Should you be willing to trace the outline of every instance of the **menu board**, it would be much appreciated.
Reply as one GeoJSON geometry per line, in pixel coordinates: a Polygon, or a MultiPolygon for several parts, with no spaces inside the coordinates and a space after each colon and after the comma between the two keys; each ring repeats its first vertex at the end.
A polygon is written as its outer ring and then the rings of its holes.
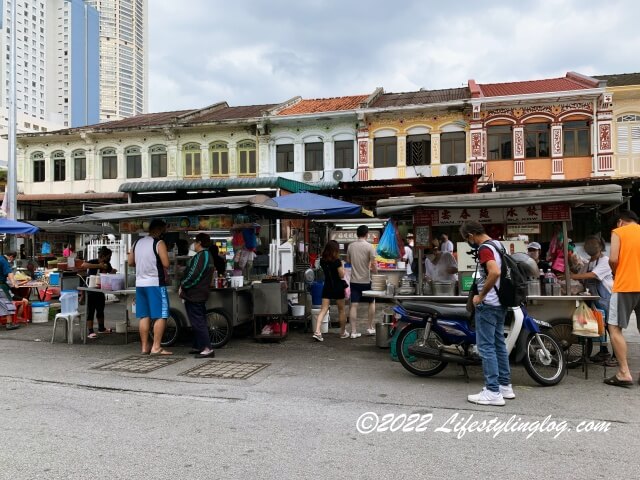
{"type": "Polygon", "coordinates": [[[414,224],[419,225],[446,226],[458,226],[466,221],[473,220],[483,224],[500,224],[504,223],[511,224],[523,223],[532,224],[543,222],[566,221],[571,220],[571,209],[569,205],[531,205],[529,206],[518,206],[503,208],[446,208],[429,210],[425,209],[417,209],[414,218],[414,224]]]}
{"type": "MultiPolygon", "coordinates": [[[[216,216],[188,216],[166,217],[161,218],[167,223],[167,232],[185,231],[202,230],[206,231],[219,229],[228,230],[233,226],[233,217],[229,215],[218,215],[216,216]]],[[[137,233],[147,231],[150,221],[149,219],[132,219],[130,220],[123,220],[119,222],[119,229],[121,233],[137,233]]]]}

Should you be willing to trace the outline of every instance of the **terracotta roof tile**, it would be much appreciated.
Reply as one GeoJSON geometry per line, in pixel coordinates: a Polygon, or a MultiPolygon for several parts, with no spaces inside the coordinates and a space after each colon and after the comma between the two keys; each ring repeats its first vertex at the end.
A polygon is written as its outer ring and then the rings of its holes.
{"type": "Polygon", "coordinates": [[[539,80],[504,83],[484,84],[479,85],[482,92],[485,97],[520,95],[553,92],[588,89],[592,87],[570,78],[563,77],[559,78],[545,79],[539,80]]]}
{"type": "Polygon", "coordinates": [[[182,110],[178,111],[162,112],[142,114],[120,120],[105,122],[80,128],[84,129],[90,128],[99,129],[112,129],[138,127],[161,125],[171,123],[177,117],[197,110],[182,110]]]}
{"type": "Polygon", "coordinates": [[[625,86],[640,85],[640,73],[626,73],[622,74],[598,75],[593,77],[602,80],[607,80],[607,87],[614,87],[625,86]]]}
{"type": "Polygon", "coordinates": [[[278,115],[293,115],[308,114],[326,112],[349,110],[358,108],[361,103],[367,99],[370,95],[358,95],[352,96],[317,99],[309,99],[303,100],[279,112],[278,115]]]}
{"type": "Polygon", "coordinates": [[[386,93],[378,97],[370,106],[376,108],[394,107],[399,106],[411,105],[432,104],[467,99],[471,97],[468,88],[455,88],[453,89],[431,90],[422,90],[413,92],[395,93],[386,93]]]}

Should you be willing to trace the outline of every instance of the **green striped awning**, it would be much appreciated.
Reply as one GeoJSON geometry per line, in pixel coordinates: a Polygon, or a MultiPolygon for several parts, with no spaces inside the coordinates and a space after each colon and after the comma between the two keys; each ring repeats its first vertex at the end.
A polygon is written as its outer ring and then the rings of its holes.
{"type": "Polygon", "coordinates": [[[281,177],[257,177],[255,178],[227,178],[193,179],[174,180],[164,181],[128,182],[121,184],[119,191],[127,193],[156,192],[187,190],[219,190],[240,189],[279,188],[294,193],[309,191],[330,190],[338,187],[338,182],[333,180],[314,183],[310,184],[281,177]]]}

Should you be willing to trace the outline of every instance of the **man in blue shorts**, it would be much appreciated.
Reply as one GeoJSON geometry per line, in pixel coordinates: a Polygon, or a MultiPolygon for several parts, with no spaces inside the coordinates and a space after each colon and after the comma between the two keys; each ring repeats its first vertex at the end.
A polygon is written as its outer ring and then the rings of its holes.
{"type": "Polygon", "coordinates": [[[166,243],[161,239],[166,229],[166,223],[159,219],[153,219],[149,225],[148,236],[142,237],[134,243],[128,255],[128,264],[136,267],[136,316],[139,320],[139,330],[142,346],[142,353],[154,355],[172,355],[172,353],[163,349],[161,345],[161,341],[169,314],[169,301],[166,287],[167,283],[168,269],[170,265],[166,243]],[[153,345],[149,348],[149,333],[153,320],[153,345]]]}
{"type": "Polygon", "coordinates": [[[367,241],[368,229],[367,225],[360,225],[357,230],[357,241],[350,244],[347,250],[347,260],[351,265],[350,288],[351,294],[350,298],[351,304],[349,314],[349,322],[351,326],[351,338],[357,338],[361,336],[357,331],[357,310],[360,302],[369,303],[368,314],[368,323],[367,334],[371,335],[375,335],[374,321],[375,311],[375,298],[361,296],[363,292],[371,289],[371,273],[377,273],[377,266],[375,260],[376,255],[372,245],[367,241]]]}

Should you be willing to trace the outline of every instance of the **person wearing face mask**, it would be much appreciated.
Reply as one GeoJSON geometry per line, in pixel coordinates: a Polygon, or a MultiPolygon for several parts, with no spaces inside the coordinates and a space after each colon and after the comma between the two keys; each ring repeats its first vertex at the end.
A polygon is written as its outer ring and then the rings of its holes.
{"type": "Polygon", "coordinates": [[[476,284],[478,293],[472,299],[475,310],[476,333],[477,345],[482,361],[485,386],[479,394],[467,396],[469,402],[482,405],[505,406],[505,399],[514,399],[515,395],[511,383],[511,377],[509,361],[504,333],[504,325],[507,312],[507,307],[501,305],[497,292],[500,285],[502,258],[501,252],[505,252],[500,242],[487,235],[483,225],[476,221],[467,221],[460,227],[460,234],[469,244],[473,248],[478,250],[477,260],[479,277],[476,284]]]}
{"type": "MultiPolygon", "coordinates": [[[[597,295],[601,298],[595,301],[596,306],[605,311],[605,323],[609,316],[609,310],[611,294],[613,286],[613,274],[609,262],[609,258],[604,254],[605,246],[604,240],[600,237],[595,235],[590,235],[585,239],[584,246],[584,250],[590,257],[585,269],[585,271],[571,275],[573,279],[581,281],[591,294],[597,295]]],[[[607,366],[617,366],[617,362],[615,358],[610,356],[606,343],[602,342],[600,348],[600,352],[590,359],[595,363],[603,363],[607,366]]]]}

